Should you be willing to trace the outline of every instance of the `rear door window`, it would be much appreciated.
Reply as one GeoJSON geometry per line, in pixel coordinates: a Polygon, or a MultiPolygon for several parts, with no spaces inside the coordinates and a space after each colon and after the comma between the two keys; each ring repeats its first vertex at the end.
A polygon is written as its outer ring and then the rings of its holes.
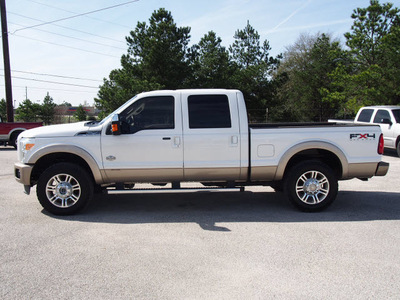
{"type": "Polygon", "coordinates": [[[212,128],[231,128],[231,118],[228,97],[225,95],[193,95],[188,97],[189,123],[189,129],[212,128]]]}
{"type": "Polygon", "coordinates": [[[395,117],[396,123],[400,123],[400,109],[394,109],[396,110],[392,110],[392,112],[394,116],[395,117]]]}
{"type": "Polygon", "coordinates": [[[362,122],[370,122],[371,118],[372,115],[374,110],[372,109],[363,109],[360,114],[357,120],[357,121],[362,122]]]}
{"type": "Polygon", "coordinates": [[[385,119],[391,120],[391,118],[389,112],[385,110],[378,110],[376,114],[373,122],[376,123],[383,123],[382,120],[385,119]]]}

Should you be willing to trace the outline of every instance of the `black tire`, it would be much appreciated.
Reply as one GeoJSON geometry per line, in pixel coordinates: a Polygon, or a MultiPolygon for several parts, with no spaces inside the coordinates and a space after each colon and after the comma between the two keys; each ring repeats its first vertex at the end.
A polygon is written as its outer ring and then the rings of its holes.
{"type": "Polygon", "coordinates": [[[17,143],[18,135],[22,132],[14,132],[11,136],[9,141],[8,143],[9,145],[15,147],[13,148],[17,149],[17,143]]]}
{"type": "Polygon", "coordinates": [[[39,178],[37,185],[37,196],[40,203],[45,210],[55,215],[70,215],[78,212],[84,209],[89,203],[93,196],[94,185],[93,181],[86,170],[75,164],[69,163],[57,163],[44,171],[39,178]]]}
{"type": "Polygon", "coordinates": [[[298,208],[303,211],[313,212],[322,210],[328,207],[336,198],[338,190],[338,180],[331,168],[325,164],[319,161],[306,161],[298,164],[293,167],[288,171],[284,181],[284,191],[290,201],[298,208]]]}
{"type": "Polygon", "coordinates": [[[283,182],[281,181],[277,181],[272,183],[271,182],[270,187],[273,188],[275,192],[283,192],[284,188],[283,186],[283,182]]]}
{"type": "Polygon", "coordinates": [[[397,149],[397,154],[400,158],[400,139],[397,144],[396,151],[397,149]]]}

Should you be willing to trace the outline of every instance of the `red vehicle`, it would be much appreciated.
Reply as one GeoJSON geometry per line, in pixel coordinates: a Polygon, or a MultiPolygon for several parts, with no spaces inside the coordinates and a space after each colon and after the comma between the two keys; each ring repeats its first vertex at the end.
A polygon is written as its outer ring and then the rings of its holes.
{"type": "Polygon", "coordinates": [[[3,122],[2,118],[0,116],[0,144],[14,146],[12,147],[17,148],[17,139],[19,134],[24,131],[28,129],[31,129],[37,127],[42,126],[42,122],[19,122],[7,123],[3,122]]]}

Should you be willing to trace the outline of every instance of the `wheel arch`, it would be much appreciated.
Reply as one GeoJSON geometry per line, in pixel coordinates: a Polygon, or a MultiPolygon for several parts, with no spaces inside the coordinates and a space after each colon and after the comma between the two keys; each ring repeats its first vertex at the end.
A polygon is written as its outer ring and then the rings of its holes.
{"type": "Polygon", "coordinates": [[[38,178],[42,172],[50,166],[56,163],[61,162],[68,162],[77,164],[86,170],[92,178],[97,184],[103,182],[101,173],[95,160],[89,153],[84,150],[80,148],[75,146],[57,145],[53,145],[39,150],[32,155],[27,163],[33,165],[31,176],[31,181],[33,184],[37,182],[38,178]]]}
{"type": "Polygon", "coordinates": [[[278,165],[276,176],[276,180],[282,180],[289,169],[301,161],[310,160],[317,160],[321,161],[330,167],[335,173],[338,179],[347,177],[348,171],[348,162],[346,157],[342,151],[337,146],[324,142],[304,142],[289,149],[282,157],[278,165]]]}
{"type": "Polygon", "coordinates": [[[16,149],[17,145],[17,139],[19,135],[20,134],[24,131],[26,130],[24,129],[15,129],[10,132],[8,140],[8,144],[14,146],[16,149]]]}
{"type": "Polygon", "coordinates": [[[13,128],[8,134],[8,138],[10,139],[14,134],[18,134],[18,135],[22,132],[26,130],[27,129],[20,127],[16,127],[18,128],[13,128]]]}

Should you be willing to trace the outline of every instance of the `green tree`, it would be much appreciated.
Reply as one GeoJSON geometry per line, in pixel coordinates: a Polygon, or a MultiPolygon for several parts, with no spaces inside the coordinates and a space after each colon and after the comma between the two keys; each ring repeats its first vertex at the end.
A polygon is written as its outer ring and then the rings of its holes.
{"type": "Polygon", "coordinates": [[[251,121],[264,121],[266,108],[271,106],[274,92],[274,86],[271,78],[272,72],[278,67],[280,55],[276,59],[268,54],[271,48],[267,40],[261,43],[259,34],[248,22],[246,27],[242,30],[237,30],[234,36],[235,41],[229,48],[233,61],[237,68],[233,77],[235,86],[241,90],[244,94],[249,112],[251,121]]]}
{"type": "Polygon", "coordinates": [[[28,99],[27,99],[20,103],[20,104],[16,111],[16,119],[21,120],[25,122],[36,122],[39,118],[41,111],[41,107],[39,104],[35,103],[28,99]]]}
{"type": "Polygon", "coordinates": [[[171,13],[163,8],[153,12],[148,25],[144,22],[138,22],[135,30],[130,32],[130,36],[126,38],[129,46],[128,53],[129,57],[131,57],[133,62],[138,64],[143,79],[160,84],[163,88],[172,89],[183,87],[190,73],[190,69],[187,62],[189,51],[188,45],[190,40],[190,27],[177,27],[171,13]]]}
{"type": "Polygon", "coordinates": [[[39,115],[43,122],[47,125],[51,124],[54,120],[55,110],[56,105],[54,102],[52,97],[47,93],[40,108],[40,112],[39,115]]]}
{"type": "Polygon", "coordinates": [[[7,119],[6,116],[7,112],[6,107],[6,103],[5,99],[1,99],[0,102],[0,116],[3,121],[5,121],[7,119]]]}
{"type": "Polygon", "coordinates": [[[86,121],[87,119],[87,114],[82,105],[80,104],[76,110],[75,114],[74,112],[74,117],[79,121],[86,121]]]}
{"type": "Polygon", "coordinates": [[[341,88],[336,86],[331,74],[339,65],[346,65],[347,57],[345,52],[338,41],[334,41],[329,35],[323,34],[310,35],[302,34],[294,44],[288,47],[283,60],[276,75],[277,78],[282,80],[277,93],[281,103],[285,103],[282,109],[284,115],[293,121],[324,121],[331,117],[335,116],[341,105],[341,98],[335,93],[341,88]]]}
{"type": "Polygon", "coordinates": [[[95,106],[103,112],[100,115],[101,118],[109,114],[135,95],[141,92],[161,89],[161,85],[141,79],[135,69],[138,67],[125,61],[126,56],[122,58],[122,68],[113,70],[110,72],[109,79],[104,79],[97,96],[95,99],[95,106]]]}
{"type": "Polygon", "coordinates": [[[400,10],[389,3],[380,4],[378,0],[371,0],[370,5],[366,8],[359,8],[355,9],[352,15],[354,22],[351,28],[351,32],[345,34],[347,47],[349,47],[352,60],[353,70],[349,73],[342,70],[337,70],[336,74],[336,79],[342,86],[344,91],[343,94],[347,101],[346,105],[355,111],[361,106],[377,104],[396,104],[400,103],[400,59],[400,10]]]}
{"type": "Polygon", "coordinates": [[[130,36],[126,37],[129,46],[127,54],[122,56],[121,61],[121,68],[111,71],[109,79],[105,79],[95,100],[96,106],[104,111],[104,113],[108,113],[115,109],[137,93],[149,90],[162,89],[160,88],[171,89],[181,88],[188,85],[188,79],[191,74],[188,58],[189,52],[188,45],[190,37],[190,27],[177,27],[170,12],[162,8],[158,10],[153,12],[148,25],[144,22],[139,22],[134,30],[130,32],[130,36]]]}
{"type": "Polygon", "coordinates": [[[220,37],[217,37],[216,32],[211,31],[200,40],[199,44],[192,47],[192,55],[191,62],[192,60],[193,80],[194,80],[193,85],[200,88],[231,88],[235,86],[232,81],[232,77],[234,74],[234,68],[230,61],[229,52],[221,44],[222,41],[220,37]]]}
{"type": "Polygon", "coordinates": [[[64,102],[59,105],[62,106],[71,107],[72,105],[72,104],[66,101],[62,101],[64,102]]]}

